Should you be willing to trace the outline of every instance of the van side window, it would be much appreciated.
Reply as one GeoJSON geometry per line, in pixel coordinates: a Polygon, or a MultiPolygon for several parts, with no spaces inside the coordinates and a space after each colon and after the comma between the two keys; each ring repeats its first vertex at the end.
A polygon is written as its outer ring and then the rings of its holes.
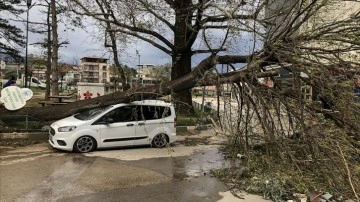
{"type": "Polygon", "coordinates": [[[144,106],[139,107],[138,112],[138,116],[140,119],[141,120],[152,120],[159,119],[167,117],[171,115],[171,111],[169,107],[159,106],[148,106],[144,105],[144,106]]]}
{"type": "Polygon", "coordinates": [[[104,115],[101,119],[104,120],[111,118],[112,119],[114,123],[119,122],[128,122],[135,121],[136,117],[135,109],[134,106],[122,106],[111,111],[104,115]]]}
{"type": "Polygon", "coordinates": [[[34,78],[32,78],[32,82],[38,84],[39,84],[38,80],[34,78]]]}

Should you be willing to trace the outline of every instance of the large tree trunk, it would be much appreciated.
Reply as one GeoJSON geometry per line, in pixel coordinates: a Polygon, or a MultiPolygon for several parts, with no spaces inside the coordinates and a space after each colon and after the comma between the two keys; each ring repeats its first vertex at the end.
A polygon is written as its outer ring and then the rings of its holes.
{"type": "MultiPolygon", "coordinates": [[[[171,80],[174,80],[182,77],[190,73],[191,71],[191,53],[190,51],[183,54],[182,54],[180,59],[176,61],[176,57],[174,58],[173,56],[173,64],[171,74],[171,80]]],[[[175,104],[177,112],[181,114],[192,114],[194,111],[192,104],[192,97],[190,89],[185,89],[187,90],[180,91],[173,94],[173,97],[175,104]]]]}
{"type": "Polygon", "coordinates": [[[55,95],[59,95],[58,84],[58,68],[57,64],[58,60],[58,42],[57,23],[56,4],[55,0],[51,0],[51,5],[52,23],[51,21],[52,27],[52,62],[52,73],[51,86],[52,94],[55,95]]]}
{"type": "MultiPolygon", "coordinates": [[[[190,73],[191,71],[191,48],[188,48],[187,44],[190,36],[193,30],[189,29],[191,24],[192,14],[191,5],[192,7],[192,0],[185,0],[183,1],[178,1],[174,2],[175,7],[177,7],[176,12],[175,20],[174,43],[175,50],[173,52],[172,59],[172,63],[171,80],[175,80],[190,73]]],[[[181,114],[187,114],[195,112],[192,105],[192,97],[191,93],[189,89],[174,93],[173,96],[175,102],[176,110],[181,114]]]]}

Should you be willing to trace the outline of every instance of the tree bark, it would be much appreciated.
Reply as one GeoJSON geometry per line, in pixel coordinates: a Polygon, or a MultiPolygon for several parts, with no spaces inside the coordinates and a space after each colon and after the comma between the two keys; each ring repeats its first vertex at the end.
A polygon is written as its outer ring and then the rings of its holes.
{"type": "MultiPolygon", "coordinates": [[[[175,104],[177,112],[181,114],[192,114],[194,111],[192,104],[192,97],[191,93],[192,92],[187,89],[186,90],[177,92],[173,94],[173,97],[175,104]]],[[[176,58],[173,58],[173,65],[171,73],[171,80],[175,80],[190,73],[191,71],[191,54],[192,53],[188,52],[183,55],[182,55],[180,60],[176,61],[176,58]]]]}

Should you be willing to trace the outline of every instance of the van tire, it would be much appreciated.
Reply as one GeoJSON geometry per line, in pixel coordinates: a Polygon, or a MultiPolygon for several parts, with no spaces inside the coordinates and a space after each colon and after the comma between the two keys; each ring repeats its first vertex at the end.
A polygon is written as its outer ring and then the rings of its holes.
{"type": "Polygon", "coordinates": [[[74,151],[80,153],[85,153],[90,152],[95,150],[97,146],[97,142],[96,141],[93,137],[89,136],[80,136],[75,142],[73,148],[74,151]]]}
{"type": "Polygon", "coordinates": [[[152,141],[152,147],[159,148],[165,147],[169,142],[169,139],[167,135],[165,134],[158,134],[155,136],[154,137],[152,141]]]}

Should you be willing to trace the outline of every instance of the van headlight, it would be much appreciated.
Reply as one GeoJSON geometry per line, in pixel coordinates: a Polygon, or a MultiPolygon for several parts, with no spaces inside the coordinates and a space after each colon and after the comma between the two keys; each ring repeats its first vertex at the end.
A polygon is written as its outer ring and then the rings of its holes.
{"type": "Polygon", "coordinates": [[[69,132],[74,130],[75,128],[76,130],[76,126],[64,126],[66,127],[62,127],[58,128],[58,132],[69,132]]]}

